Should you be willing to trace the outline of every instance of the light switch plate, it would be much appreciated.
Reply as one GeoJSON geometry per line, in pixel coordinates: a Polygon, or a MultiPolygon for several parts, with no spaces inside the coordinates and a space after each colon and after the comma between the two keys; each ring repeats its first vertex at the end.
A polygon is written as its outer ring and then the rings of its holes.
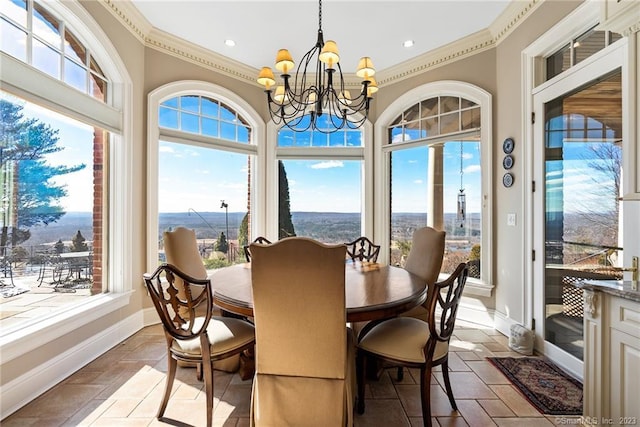
{"type": "Polygon", "coordinates": [[[507,216],[507,225],[510,226],[516,226],[516,214],[514,213],[508,213],[507,216]]]}

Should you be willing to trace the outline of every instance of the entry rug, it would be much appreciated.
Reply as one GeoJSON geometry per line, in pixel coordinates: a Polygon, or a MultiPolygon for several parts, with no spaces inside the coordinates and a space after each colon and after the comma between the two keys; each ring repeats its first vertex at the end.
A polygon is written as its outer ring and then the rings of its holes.
{"type": "Polygon", "coordinates": [[[511,357],[487,357],[487,359],[505,375],[541,413],[553,415],[582,415],[583,409],[583,391],[582,384],[577,380],[569,376],[556,366],[540,358],[528,357],[515,358],[511,357]]]}

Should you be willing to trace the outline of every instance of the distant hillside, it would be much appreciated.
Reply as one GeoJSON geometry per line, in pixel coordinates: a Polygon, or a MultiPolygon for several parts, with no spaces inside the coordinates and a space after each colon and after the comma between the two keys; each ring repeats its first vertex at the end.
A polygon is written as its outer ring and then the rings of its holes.
{"type": "MultiPolygon", "coordinates": [[[[327,242],[341,242],[352,240],[361,234],[361,219],[358,213],[312,212],[293,212],[292,217],[297,235],[310,237],[327,242]]],[[[47,226],[31,227],[31,238],[22,245],[27,246],[53,243],[60,239],[69,242],[79,229],[88,242],[93,240],[92,227],[92,215],[87,212],[68,212],[60,220],[47,226]]],[[[159,220],[159,230],[167,230],[179,226],[195,229],[199,238],[216,239],[221,231],[226,233],[227,219],[224,212],[183,212],[181,213],[161,213],[159,220]]],[[[426,223],[426,213],[399,213],[393,215],[393,238],[408,239],[416,225],[421,226],[426,223]]],[[[245,213],[241,212],[229,212],[228,217],[229,238],[233,240],[237,239],[238,230],[245,213]]],[[[470,214],[471,229],[479,230],[479,214],[470,214]]],[[[445,223],[452,228],[455,221],[455,214],[445,214],[445,223]]],[[[456,230],[452,229],[449,234],[455,234],[456,230]]],[[[162,237],[159,231],[158,240],[162,237]]]]}

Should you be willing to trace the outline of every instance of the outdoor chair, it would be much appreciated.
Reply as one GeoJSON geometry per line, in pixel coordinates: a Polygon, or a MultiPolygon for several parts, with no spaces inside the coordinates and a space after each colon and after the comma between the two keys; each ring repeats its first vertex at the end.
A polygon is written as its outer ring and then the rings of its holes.
{"type": "Polygon", "coordinates": [[[12,263],[11,257],[8,255],[2,255],[0,258],[0,272],[2,275],[0,278],[0,286],[9,286],[14,287],[12,263]],[[4,283],[8,279],[10,283],[4,283]]]}

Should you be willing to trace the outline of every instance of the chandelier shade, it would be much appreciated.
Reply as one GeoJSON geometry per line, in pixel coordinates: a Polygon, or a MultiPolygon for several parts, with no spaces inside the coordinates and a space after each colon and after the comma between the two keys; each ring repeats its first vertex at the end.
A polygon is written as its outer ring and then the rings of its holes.
{"type": "Polygon", "coordinates": [[[355,98],[347,88],[340,64],[340,57],[337,43],[332,40],[324,41],[322,29],[322,0],[319,0],[318,30],[316,44],[304,55],[296,68],[292,57],[287,49],[280,49],[276,54],[275,67],[281,74],[282,83],[277,83],[271,67],[262,67],[258,75],[257,82],[265,88],[269,112],[272,120],[278,125],[284,125],[294,131],[316,130],[325,133],[332,133],[342,129],[356,129],[362,126],[367,119],[371,99],[378,89],[374,76],[376,72],[370,57],[360,58],[355,74],[361,81],[360,93],[355,98]],[[324,115],[328,115],[327,120],[319,120],[324,115]],[[295,67],[295,75],[289,74],[295,67]]]}

